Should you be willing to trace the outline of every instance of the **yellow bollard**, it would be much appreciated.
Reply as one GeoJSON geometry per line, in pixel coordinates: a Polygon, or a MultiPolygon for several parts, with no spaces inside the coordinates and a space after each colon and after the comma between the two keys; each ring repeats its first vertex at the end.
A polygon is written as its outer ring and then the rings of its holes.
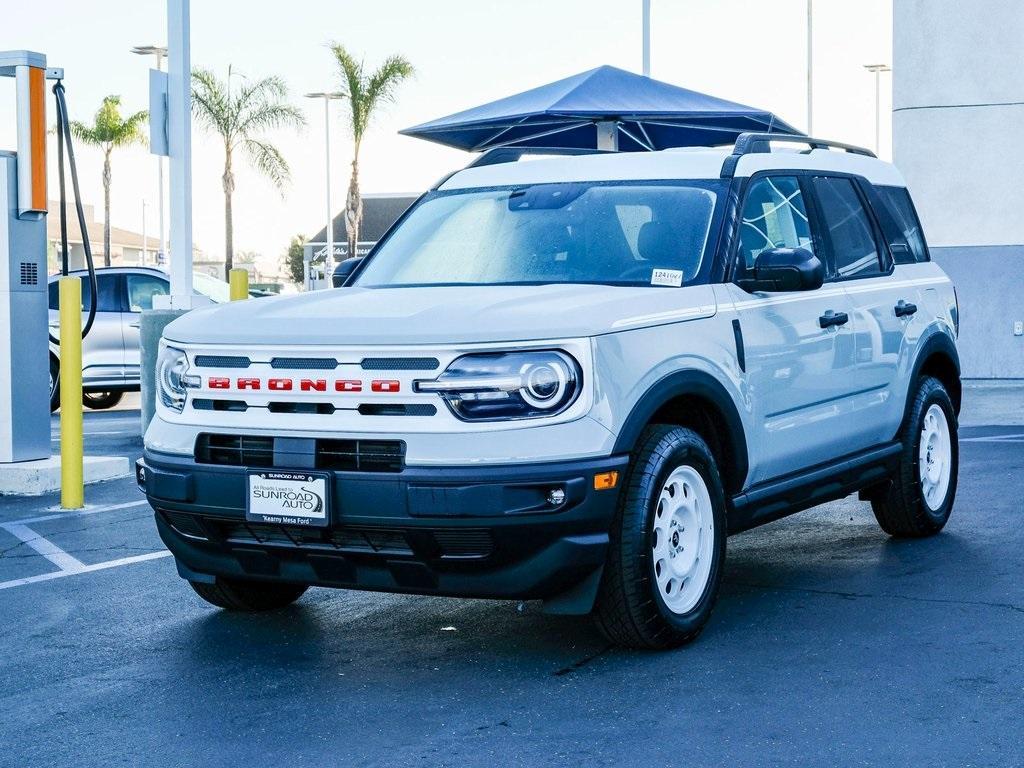
{"type": "Polygon", "coordinates": [[[229,271],[230,297],[231,301],[243,300],[249,298],[248,279],[249,275],[248,270],[237,268],[229,271]]]}
{"type": "Polygon", "coordinates": [[[60,357],[60,436],[61,458],[61,507],[65,509],[78,509],[84,505],[83,454],[82,342],[81,335],[82,312],[81,291],[81,280],[76,277],[64,277],[59,280],[60,357]]]}

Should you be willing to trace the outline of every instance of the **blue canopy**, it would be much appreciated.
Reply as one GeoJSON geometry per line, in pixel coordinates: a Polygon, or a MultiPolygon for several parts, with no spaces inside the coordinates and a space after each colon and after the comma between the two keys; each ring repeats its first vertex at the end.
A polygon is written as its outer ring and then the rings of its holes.
{"type": "Polygon", "coordinates": [[[771,113],[676,86],[606,65],[524,92],[401,131],[404,134],[475,152],[503,146],[525,147],[597,148],[639,151],[688,146],[714,146],[733,142],[738,134],[747,131],[801,133],[771,113]]]}

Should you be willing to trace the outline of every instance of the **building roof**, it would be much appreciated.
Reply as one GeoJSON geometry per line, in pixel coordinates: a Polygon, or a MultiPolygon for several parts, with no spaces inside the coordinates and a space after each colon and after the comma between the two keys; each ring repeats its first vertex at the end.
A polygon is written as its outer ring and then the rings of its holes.
{"type": "MultiPolygon", "coordinates": [[[[95,206],[85,204],[83,208],[88,236],[95,251],[99,252],[103,245],[103,222],[95,220],[95,206]]],[[[141,233],[137,233],[130,230],[111,226],[111,247],[124,247],[141,249],[143,240],[141,233]]],[[[60,242],[60,204],[56,201],[48,201],[49,213],[47,217],[47,237],[49,241],[60,242]]],[[[74,204],[66,204],[67,234],[69,244],[82,244],[82,237],[74,204]]],[[[160,246],[159,237],[151,237],[147,231],[146,244],[147,250],[158,250],[160,246]]],[[[154,219],[154,233],[156,230],[156,223],[154,219]]]]}
{"type": "MultiPolygon", "coordinates": [[[[359,234],[360,242],[376,242],[419,196],[415,194],[363,194],[363,219],[359,234]]],[[[345,223],[344,210],[333,219],[333,243],[343,243],[347,241],[347,230],[345,223]]],[[[326,227],[322,227],[316,234],[309,238],[308,243],[326,243],[326,227]]]]}

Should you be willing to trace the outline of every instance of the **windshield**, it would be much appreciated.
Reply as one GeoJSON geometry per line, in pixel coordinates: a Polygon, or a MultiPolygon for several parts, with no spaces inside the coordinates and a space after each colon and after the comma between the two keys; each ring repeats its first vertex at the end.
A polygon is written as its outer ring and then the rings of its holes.
{"type": "Polygon", "coordinates": [[[355,285],[370,288],[431,285],[478,285],[576,283],[677,286],[697,280],[708,245],[721,182],[696,182],[560,183],[508,188],[436,193],[424,199],[380,245],[356,279],[355,285]]]}
{"type": "Polygon", "coordinates": [[[217,303],[227,303],[230,299],[230,287],[229,283],[203,273],[194,272],[193,275],[193,287],[195,291],[210,298],[213,301],[217,303]]]}

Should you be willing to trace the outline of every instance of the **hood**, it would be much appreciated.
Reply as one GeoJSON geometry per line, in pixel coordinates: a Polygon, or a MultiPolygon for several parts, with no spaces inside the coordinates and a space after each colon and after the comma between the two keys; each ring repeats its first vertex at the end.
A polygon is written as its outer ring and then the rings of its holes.
{"type": "Polygon", "coordinates": [[[438,286],[391,288],[348,288],[317,291],[296,296],[251,299],[190,312],[166,326],[164,337],[181,343],[277,345],[357,345],[464,344],[503,341],[522,341],[592,336],[613,331],[709,316],[716,310],[711,286],[672,288],[560,284],[536,286],[438,286]]]}

